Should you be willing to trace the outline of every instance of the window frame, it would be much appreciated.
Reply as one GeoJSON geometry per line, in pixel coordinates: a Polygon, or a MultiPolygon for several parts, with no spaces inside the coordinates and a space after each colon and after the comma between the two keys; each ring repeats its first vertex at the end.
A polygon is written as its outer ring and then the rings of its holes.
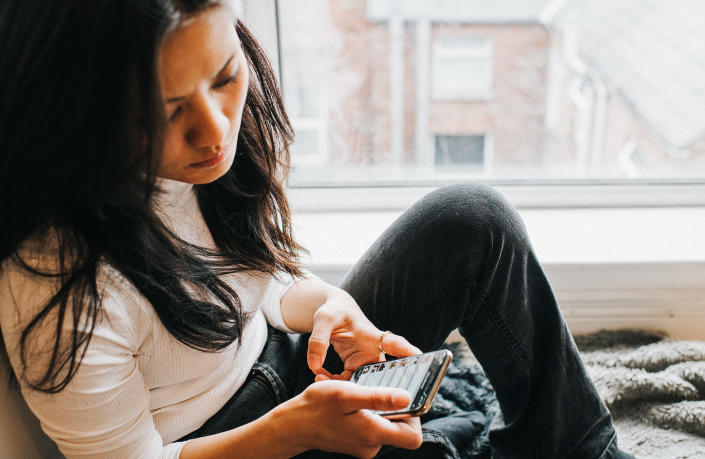
{"type": "MultiPolygon", "coordinates": [[[[520,180],[480,179],[472,181],[487,184],[496,188],[517,208],[669,207],[705,207],[705,177],[701,179],[602,179],[520,180]]],[[[448,180],[430,179],[425,181],[367,182],[350,182],[306,184],[298,184],[288,189],[294,211],[346,211],[392,209],[405,209],[421,196],[449,182],[448,180]]],[[[278,0],[236,0],[241,4],[243,15],[270,58],[281,81],[278,4],[278,0]]]]}

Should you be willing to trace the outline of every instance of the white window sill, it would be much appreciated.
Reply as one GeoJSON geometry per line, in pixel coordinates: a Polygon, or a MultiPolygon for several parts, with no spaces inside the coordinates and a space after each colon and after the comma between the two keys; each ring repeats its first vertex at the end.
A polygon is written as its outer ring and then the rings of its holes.
{"type": "MultiPolygon", "coordinates": [[[[587,180],[583,181],[571,180],[540,181],[530,180],[485,180],[476,177],[472,182],[492,185],[516,207],[522,209],[548,209],[656,207],[705,207],[705,181],[681,179],[669,182],[661,180],[587,180]]],[[[409,171],[417,180],[403,176],[404,171],[391,170],[382,177],[377,176],[367,181],[359,180],[345,182],[337,179],[322,183],[319,177],[317,185],[302,185],[288,190],[288,195],[295,212],[400,211],[409,207],[418,199],[442,185],[455,182],[467,182],[467,176],[437,175],[429,180],[427,171],[409,171]]]]}
{"type": "MultiPolygon", "coordinates": [[[[567,321],[573,332],[583,332],[603,328],[637,327],[663,329],[676,337],[705,339],[705,207],[662,207],[645,208],[520,209],[536,253],[550,280],[567,321]]],[[[369,211],[333,212],[329,210],[325,212],[297,211],[294,215],[294,227],[298,240],[312,252],[309,263],[313,271],[330,282],[336,283],[375,239],[391,224],[401,211],[369,211]]]]}

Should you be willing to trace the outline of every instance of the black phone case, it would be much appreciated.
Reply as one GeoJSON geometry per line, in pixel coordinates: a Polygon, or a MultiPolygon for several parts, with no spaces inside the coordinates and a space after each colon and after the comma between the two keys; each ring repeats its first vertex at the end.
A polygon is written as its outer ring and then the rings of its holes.
{"type": "Polygon", "coordinates": [[[423,415],[429,410],[436,392],[452,358],[452,353],[448,350],[440,350],[404,358],[364,365],[357,369],[350,381],[367,386],[400,387],[409,391],[412,398],[410,405],[401,410],[385,412],[374,411],[379,415],[390,418],[398,418],[423,415]]]}

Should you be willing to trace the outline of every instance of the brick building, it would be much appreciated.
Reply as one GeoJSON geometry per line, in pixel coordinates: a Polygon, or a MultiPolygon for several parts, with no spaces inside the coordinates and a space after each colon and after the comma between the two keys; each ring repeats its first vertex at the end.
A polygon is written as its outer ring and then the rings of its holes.
{"type": "Polygon", "coordinates": [[[294,182],[422,181],[461,178],[579,178],[676,177],[705,175],[705,32],[696,19],[705,16],[705,3],[686,0],[663,2],[652,0],[494,0],[279,0],[283,88],[296,131],[294,182]]]}
{"type": "Polygon", "coordinates": [[[691,0],[674,0],[667,2],[652,0],[569,0],[555,3],[561,7],[545,10],[543,17],[551,32],[552,52],[547,113],[547,155],[569,152],[575,157],[572,175],[582,177],[654,178],[705,176],[705,29],[701,26],[705,13],[705,3],[691,0]]]}
{"type": "Polygon", "coordinates": [[[284,91],[297,131],[297,157],[301,168],[324,179],[340,176],[359,180],[432,177],[460,173],[467,175],[520,175],[542,163],[543,133],[550,34],[538,18],[547,1],[506,0],[491,2],[447,0],[426,1],[354,0],[299,0],[280,4],[284,91]]]}

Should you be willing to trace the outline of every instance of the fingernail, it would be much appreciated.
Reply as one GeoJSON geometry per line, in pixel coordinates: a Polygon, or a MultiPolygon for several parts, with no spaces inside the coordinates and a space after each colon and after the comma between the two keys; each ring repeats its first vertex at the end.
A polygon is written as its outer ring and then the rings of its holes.
{"type": "Polygon", "coordinates": [[[392,401],[393,405],[398,406],[405,406],[409,404],[410,400],[410,395],[407,391],[403,390],[398,390],[393,393],[392,397],[392,401]]]}

